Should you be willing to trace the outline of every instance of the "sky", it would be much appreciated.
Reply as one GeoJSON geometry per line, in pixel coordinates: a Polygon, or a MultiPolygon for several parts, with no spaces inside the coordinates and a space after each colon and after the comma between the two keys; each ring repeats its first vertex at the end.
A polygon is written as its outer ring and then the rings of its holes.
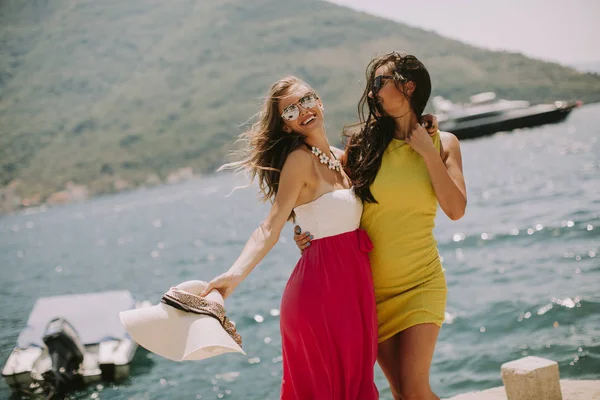
{"type": "Polygon", "coordinates": [[[428,30],[432,30],[441,35],[480,47],[495,50],[506,50],[520,53],[533,58],[560,63],[566,65],[574,65],[592,62],[600,62],[600,0],[429,0],[328,0],[331,2],[428,30]]]}

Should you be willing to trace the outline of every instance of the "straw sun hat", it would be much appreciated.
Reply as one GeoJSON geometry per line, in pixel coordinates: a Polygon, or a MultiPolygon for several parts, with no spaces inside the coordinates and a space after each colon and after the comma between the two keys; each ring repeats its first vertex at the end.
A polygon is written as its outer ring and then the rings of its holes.
{"type": "Polygon", "coordinates": [[[128,310],[120,313],[120,319],[130,336],[140,345],[154,353],[174,361],[199,360],[230,352],[238,352],[245,355],[241,347],[241,337],[237,333],[233,324],[225,315],[224,301],[220,293],[216,290],[211,291],[206,297],[198,297],[208,284],[202,281],[186,281],[172,288],[164,294],[159,304],[150,307],[128,310]]]}

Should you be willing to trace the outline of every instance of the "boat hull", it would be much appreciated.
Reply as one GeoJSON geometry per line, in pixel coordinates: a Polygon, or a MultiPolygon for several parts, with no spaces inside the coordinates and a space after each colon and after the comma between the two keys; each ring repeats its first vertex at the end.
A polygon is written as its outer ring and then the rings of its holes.
{"type": "Polygon", "coordinates": [[[498,132],[502,132],[511,131],[516,129],[529,128],[564,121],[573,109],[577,107],[577,103],[567,103],[557,102],[560,104],[544,105],[536,106],[521,110],[516,110],[500,115],[463,121],[457,121],[451,120],[441,121],[439,125],[441,130],[451,132],[460,139],[471,139],[491,135],[498,132]]]}

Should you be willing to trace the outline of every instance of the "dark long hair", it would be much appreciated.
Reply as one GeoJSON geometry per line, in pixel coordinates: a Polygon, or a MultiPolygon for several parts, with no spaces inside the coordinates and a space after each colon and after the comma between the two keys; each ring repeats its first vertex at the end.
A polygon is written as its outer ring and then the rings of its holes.
{"type": "Polygon", "coordinates": [[[387,65],[394,76],[394,84],[410,100],[411,110],[420,119],[431,94],[431,83],[430,76],[426,68],[415,56],[402,53],[393,52],[375,58],[369,63],[366,69],[366,86],[358,105],[359,123],[344,128],[344,135],[347,139],[345,168],[354,185],[355,191],[363,202],[377,203],[370,189],[380,168],[384,153],[393,137],[395,129],[395,120],[386,113],[377,97],[371,97],[376,70],[380,67],[387,65]],[[404,84],[410,80],[416,85],[411,97],[404,90],[404,84]]]}

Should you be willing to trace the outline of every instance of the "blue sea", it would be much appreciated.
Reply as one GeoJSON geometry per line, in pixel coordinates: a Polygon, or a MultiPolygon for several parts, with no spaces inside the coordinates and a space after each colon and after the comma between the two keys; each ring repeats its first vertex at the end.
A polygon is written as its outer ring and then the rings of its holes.
{"type": "MultiPolygon", "coordinates": [[[[505,362],[532,354],[558,361],[562,379],[600,379],[600,105],[590,105],[574,111],[566,122],[461,142],[469,199],[466,217],[454,223],[439,212],[435,229],[449,287],[446,321],[439,335],[431,372],[432,387],[441,397],[501,385],[500,366],[505,362]]],[[[191,279],[208,280],[227,269],[239,254],[250,234],[266,215],[269,207],[259,202],[255,187],[230,192],[244,180],[231,174],[217,174],[183,184],[151,188],[97,198],[84,203],[27,211],[0,217],[0,269],[2,312],[0,316],[0,360],[5,363],[37,297],[121,289],[130,290],[136,299],[157,302],[163,292],[172,285],[191,279]]],[[[243,336],[247,355],[231,354],[200,362],[173,363],[141,349],[136,353],[129,380],[117,383],[106,382],[70,396],[74,399],[278,399],[282,371],[281,344],[279,333],[279,304],[282,290],[300,254],[292,240],[292,225],[287,226],[277,246],[227,301],[226,308],[243,336]]],[[[382,399],[393,399],[378,366],[376,376],[382,399]]],[[[0,382],[0,398],[10,398],[10,389],[0,382]]]]}

